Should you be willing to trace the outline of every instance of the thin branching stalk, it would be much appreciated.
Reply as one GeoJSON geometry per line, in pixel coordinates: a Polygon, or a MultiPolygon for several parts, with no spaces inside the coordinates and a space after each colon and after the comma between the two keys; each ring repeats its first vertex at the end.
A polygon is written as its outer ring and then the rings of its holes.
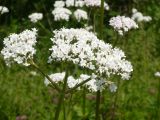
{"type": "Polygon", "coordinates": [[[96,32],[95,27],[96,29],[96,9],[94,9],[93,18],[93,32],[95,33],[96,32]]]}
{"type": "Polygon", "coordinates": [[[53,33],[46,28],[45,27],[42,23],[41,25],[41,22],[38,22],[38,24],[42,29],[46,31],[46,33],[50,34],[51,36],[52,34],[53,33]]]}
{"type": "Polygon", "coordinates": [[[100,38],[103,39],[103,32],[104,18],[104,0],[101,0],[101,5],[100,16],[101,14],[100,19],[100,38]]]}
{"type": "Polygon", "coordinates": [[[66,90],[66,93],[71,93],[79,87],[91,80],[90,78],[78,84],[71,89],[70,88],[67,92],[66,90]]]}
{"type": "Polygon", "coordinates": [[[115,120],[115,117],[116,109],[118,109],[118,103],[117,105],[118,99],[118,95],[120,94],[119,91],[120,84],[120,80],[118,78],[117,87],[118,87],[117,91],[115,95],[114,101],[112,107],[111,116],[111,120],[115,120]]]}
{"type": "Polygon", "coordinates": [[[157,103],[156,116],[157,119],[160,118],[160,79],[158,79],[158,92],[157,99],[157,103]]]}
{"type": "Polygon", "coordinates": [[[53,82],[51,78],[46,74],[42,71],[44,70],[41,70],[39,66],[32,60],[27,61],[35,68],[45,77],[50,81],[52,85],[56,90],[60,92],[61,90],[57,85],[57,84],[53,82]]]}
{"type": "Polygon", "coordinates": [[[53,30],[50,19],[49,20],[49,16],[46,8],[44,4],[42,3],[44,11],[46,12],[47,21],[51,31],[53,31],[53,30]]]}
{"type": "Polygon", "coordinates": [[[57,107],[55,114],[55,119],[53,120],[58,120],[59,118],[60,113],[62,104],[63,104],[65,96],[65,93],[67,85],[68,72],[66,69],[66,74],[64,80],[63,89],[60,93],[59,99],[57,107]]]}
{"type": "Polygon", "coordinates": [[[85,120],[86,116],[86,90],[84,86],[83,91],[82,95],[83,94],[82,109],[83,111],[82,110],[83,114],[83,119],[85,120]]]}
{"type": "Polygon", "coordinates": [[[96,111],[95,115],[96,113],[95,120],[100,120],[100,101],[101,93],[99,89],[96,94],[96,111]]]}
{"type": "MultiPolygon", "coordinates": [[[[101,17],[100,15],[100,38],[103,39],[103,30],[104,16],[104,0],[101,0],[101,4],[100,13],[101,17]]],[[[99,89],[96,94],[96,109],[95,113],[96,111],[95,115],[96,113],[95,120],[100,120],[100,105],[101,93],[99,89]]]]}
{"type": "Polygon", "coordinates": [[[63,103],[63,119],[66,120],[66,111],[65,104],[65,100],[63,103]]]}

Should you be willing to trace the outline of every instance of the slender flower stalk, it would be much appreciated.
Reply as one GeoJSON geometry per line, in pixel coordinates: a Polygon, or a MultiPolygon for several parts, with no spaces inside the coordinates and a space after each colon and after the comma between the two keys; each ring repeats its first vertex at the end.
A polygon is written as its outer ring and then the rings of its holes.
{"type": "Polygon", "coordinates": [[[55,114],[55,119],[53,120],[58,120],[59,118],[60,113],[61,109],[61,107],[64,101],[65,93],[67,86],[67,84],[68,72],[66,69],[66,74],[64,80],[63,89],[60,93],[59,99],[57,107],[55,114]]]}
{"type": "Polygon", "coordinates": [[[83,113],[83,119],[85,120],[86,116],[86,90],[84,86],[83,93],[82,92],[83,96],[82,106],[83,112],[82,110],[83,113]]]}
{"type": "MultiPolygon", "coordinates": [[[[100,13],[101,14],[100,19],[100,38],[103,39],[103,29],[104,15],[104,0],[101,0],[101,4],[100,13]]],[[[96,115],[95,120],[100,120],[100,114],[99,116],[100,112],[100,102],[101,94],[100,90],[98,90],[96,96],[96,115]]]]}
{"type": "Polygon", "coordinates": [[[159,115],[160,111],[160,79],[158,79],[158,85],[159,83],[158,87],[158,91],[157,102],[157,107],[156,114],[156,118],[160,118],[160,113],[159,115]]]}
{"type": "MultiPolygon", "coordinates": [[[[118,99],[119,91],[120,90],[118,89],[115,95],[114,102],[113,103],[111,116],[111,120],[114,120],[115,118],[116,107],[117,108],[118,108],[117,105],[118,107],[117,101],[118,103],[118,99]]],[[[118,78],[117,87],[119,88],[120,86],[120,80],[118,78]]]]}
{"type": "Polygon", "coordinates": [[[100,39],[103,39],[103,30],[104,16],[104,0],[101,0],[101,4],[100,13],[101,14],[100,21],[100,39]]]}
{"type": "Polygon", "coordinates": [[[56,90],[60,92],[61,90],[57,85],[57,84],[53,82],[53,81],[48,75],[43,72],[43,70],[41,70],[39,66],[31,59],[27,61],[31,64],[29,65],[31,65],[35,68],[43,75],[50,81],[52,85],[56,90]]]}
{"type": "Polygon", "coordinates": [[[99,89],[96,94],[96,115],[95,120],[100,120],[100,104],[101,100],[100,102],[101,93],[99,89]]]}

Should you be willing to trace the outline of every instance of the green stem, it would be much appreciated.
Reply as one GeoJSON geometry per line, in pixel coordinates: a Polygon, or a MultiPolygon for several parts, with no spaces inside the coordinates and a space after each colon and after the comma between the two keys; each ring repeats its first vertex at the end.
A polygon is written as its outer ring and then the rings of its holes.
{"type": "Polygon", "coordinates": [[[63,102],[63,116],[64,118],[62,119],[66,120],[66,111],[65,106],[65,102],[63,102]]]}
{"type": "Polygon", "coordinates": [[[160,118],[160,79],[157,80],[159,80],[158,83],[159,81],[158,90],[157,103],[156,118],[158,118],[156,119],[160,118]]]}
{"type": "Polygon", "coordinates": [[[101,0],[101,6],[100,15],[101,13],[100,20],[100,38],[103,39],[103,30],[104,16],[104,0],[101,0]]]}
{"type": "Polygon", "coordinates": [[[93,18],[93,31],[95,34],[96,30],[95,32],[96,24],[96,9],[94,9],[93,18]]]}
{"type": "Polygon", "coordinates": [[[46,32],[47,33],[52,35],[52,32],[50,31],[46,28],[45,27],[45,26],[40,23],[42,22],[38,22],[38,24],[41,28],[45,30],[46,32]]]}
{"type": "MultiPolygon", "coordinates": [[[[100,13],[101,14],[100,19],[100,38],[103,39],[103,30],[104,16],[104,0],[101,0],[101,4],[100,13]]],[[[100,114],[99,116],[100,112],[100,100],[101,94],[100,90],[98,90],[96,96],[96,115],[95,120],[100,120],[100,114]]]]}
{"type": "Polygon", "coordinates": [[[63,89],[60,94],[58,103],[57,108],[55,114],[55,119],[53,120],[58,120],[59,118],[61,107],[64,101],[65,93],[67,85],[68,71],[66,71],[66,74],[64,80],[63,89]]]}
{"type": "Polygon", "coordinates": [[[100,99],[101,93],[100,95],[100,90],[98,90],[96,94],[96,114],[95,112],[96,115],[95,120],[100,120],[100,114],[99,116],[100,112],[99,110],[100,108],[100,99]]]}
{"type": "Polygon", "coordinates": [[[34,62],[34,61],[30,59],[28,62],[35,68],[44,76],[50,81],[52,85],[56,90],[60,92],[61,90],[57,85],[57,84],[53,82],[51,78],[46,74],[42,71],[44,70],[41,70],[39,66],[35,63],[34,62]]]}
{"type": "Polygon", "coordinates": [[[82,102],[83,106],[82,104],[83,116],[84,120],[85,120],[86,116],[85,113],[86,101],[86,90],[84,86],[83,93],[83,104],[82,102]]]}
{"type": "Polygon", "coordinates": [[[117,87],[118,87],[116,95],[113,103],[111,116],[111,120],[114,120],[115,118],[116,107],[118,110],[118,104],[117,104],[119,92],[120,82],[120,80],[118,78],[117,87]]]}

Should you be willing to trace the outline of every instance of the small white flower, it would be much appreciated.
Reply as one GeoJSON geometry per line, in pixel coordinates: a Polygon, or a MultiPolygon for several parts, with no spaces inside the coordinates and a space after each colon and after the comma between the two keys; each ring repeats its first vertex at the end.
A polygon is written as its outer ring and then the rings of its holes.
{"type": "Polygon", "coordinates": [[[74,13],[74,15],[78,22],[80,22],[82,20],[87,20],[88,18],[87,12],[83,10],[79,9],[77,9],[74,13]]]}
{"type": "Polygon", "coordinates": [[[57,21],[64,20],[69,21],[70,16],[72,13],[69,9],[65,8],[55,8],[52,12],[52,13],[54,16],[54,20],[57,21]]]}
{"type": "Polygon", "coordinates": [[[65,6],[65,2],[60,0],[59,1],[55,1],[54,6],[56,8],[63,8],[65,6]]]}
{"type": "Polygon", "coordinates": [[[9,11],[9,9],[8,8],[4,6],[0,6],[0,14],[8,13],[9,11]]]}
{"type": "Polygon", "coordinates": [[[160,77],[160,72],[156,72],[155,75],[156,77],[160,77]]]}
{"type": "Polygon", "coordinates": [[[34,76],[38,75],[37,74],[37,72],[35,71],[30,71],[30,74],[34,76]]]}
{"type": "Polygon", "coordinates": [[[93,26],[90,25],[89,27],[86,23],[85,28],[87,31],[92,31],[93,30],[93,26]]]}
{"type": "Polygon", "coordinates": [[[40,20],[43,19],[43,14],[41,13],[33,13],[28,16],[31,22],[35,23],[40,20]]]}
{"type": "Polygon", "coordinates": [[[132,29],[137,29],[138,27],[139,26],[135,23],[136,22],[128,17],[122,16],[118,16],[116,17],[112,17],[109,22],[109,26],[110,24],[117,32],[118,30],[119,35],[123,35],[126,31],[127,32],[132,29]]]}
{"type": "Polygon", "coordinates": [[[109,86],[110,91],[112,92],[116,92],[117,90],[117,86],[113,83],[112,82],[109,86]]]}
{"type": "MultiPolygon", "coordinates": [[[[101,0],[84,0],[86,6],[89,7],[100,7],[101,5],[101,0]]],[[[105,10],[109,10],[109,5],[105,2],[104,1],[104,6],[105,10]]]]}

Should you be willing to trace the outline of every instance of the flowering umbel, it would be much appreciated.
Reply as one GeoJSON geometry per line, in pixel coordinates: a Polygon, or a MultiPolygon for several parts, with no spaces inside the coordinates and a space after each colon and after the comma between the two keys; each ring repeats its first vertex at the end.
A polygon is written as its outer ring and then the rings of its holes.
{"type": "Polygon", "coordinates": [[[74,15],[78,22],[80,22],[82,20],[87,20],[88,18],[87,12],[83,10],[79,9],[77,9],[74,13],[74,15]]]}
{"type": "Polygon", "coordinates": [[[129,61],[125,60],[125,55],[123,51],[117,48],[113,48],[110,44],[105,43],[97,38],[92,32],[88,32],[87,30],[83,29],[72,29],[74,28],[68,29],[62,28],[62,29],[58,31],[54,31],[54,38],[51,38],[53,45],[51,49],[50,47],[50,51],[52,52],[50,57],[49,58],[49,62],[54,61],[52,60],[63,61],[69,61],[82,67],[87,68],[95,72],[98,76],[102,76],[104,75],[109,78],[111,74],[115,74],[119,75],[124,79],[129,79],[130,73],[133,71],[131,63],[129,61]]]}
{"type": "Polygon", "coordinates": [[[8,13],[9,11],[9,9],[8,8],[4,6],[0,6],[0,14],[8,13]]]}
{"type": "Polygon", "coordinates": [[[132,14],[133,13],[131,18],[136,21],[139,22],[143,22],[141,21],[148,22],[152,20],[153,19],[149,16],[145,16],[140,12],[136,10],[138,9],[133,8],[132,10],[132,14]]]}
{"type": "Polygon", "coordinates": [[[31,22],[35,23],[43,18],[43,14],[41,13],[33,13],[28,16],[31,22]]]}
{"type": "Polygon", "coordinates": [[[65,8],[57,7],[59,8],[55,8],[52,12],[52,13],[54,16],[54,20],[57,21],[63,20],[68,21],[69,21],[70,16],[72,13],[69,9],[65,8]]]}
{"type": "Polygon", "coordinates": [[[32,30],[28,30],[28,29],[19,34],[16,34],[14,33],[5,38],[4,39],[3,44],[4,42],[4,47],[1,52],[2,56],[3,55],[7,65],[9,65],[14,62],[19,63],[17,64],[22,64],[26,66],[30,65],[29,64],[27,61],[28,59],[32,59],[34,54],[35,54],[36,51],[34,47],[35,46],[37,41],[36,42],[37,31],[34,27],[32,30]]]}
{"type": "Polygon", "coordinates": [[[123,35],[124,33],[129,31],[130,29],[134,29],[138,28],[138,26],[135,21],[128,17],[122,16],[118,16],[116,17],[112,17],[109,22],[109,26],[110,24],[114,29],[115,30],[120,34],[118,35],[123,35]]]}

